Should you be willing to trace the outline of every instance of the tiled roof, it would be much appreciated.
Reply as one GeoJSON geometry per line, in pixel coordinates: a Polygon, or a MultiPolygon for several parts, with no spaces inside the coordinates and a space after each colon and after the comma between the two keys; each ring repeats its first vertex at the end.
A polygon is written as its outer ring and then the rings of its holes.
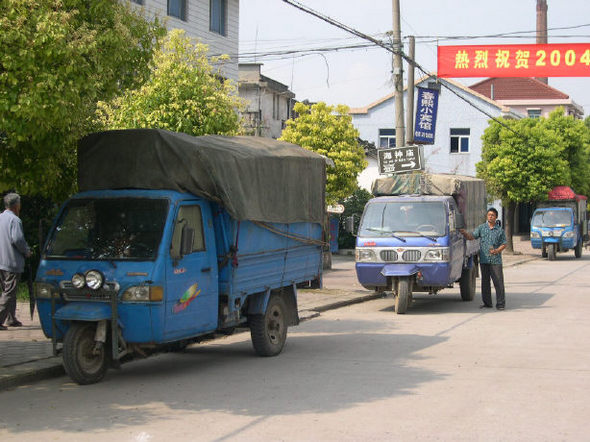
{"type": "Polygon", "coordinates": [[[569,96],[558,90],[553,88],[534,78],[488,78],[469,87],[471,89],[489,98],[496,100],[540,99],[568,99],[569,96]],[[493,98],[492,95],[492,84],[493,86],[493,98]]]}

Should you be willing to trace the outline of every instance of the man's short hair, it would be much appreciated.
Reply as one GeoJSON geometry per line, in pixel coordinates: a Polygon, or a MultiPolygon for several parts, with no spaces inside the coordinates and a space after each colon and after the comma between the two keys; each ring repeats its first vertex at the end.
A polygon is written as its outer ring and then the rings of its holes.
{"type": "Polygon", "coordinates": [[[493,212],[497,218],[498,216],[498,211],[493,207],[492,207],[488,209],[486,213],[491,212],[493,212]]]}
{"type": "Polygon", "coordinates": [[[16,193],[10,193],[4,196],[4,202],[5,208],[9,209],[14,207],[20,203],[20,196],[16,193]]]}

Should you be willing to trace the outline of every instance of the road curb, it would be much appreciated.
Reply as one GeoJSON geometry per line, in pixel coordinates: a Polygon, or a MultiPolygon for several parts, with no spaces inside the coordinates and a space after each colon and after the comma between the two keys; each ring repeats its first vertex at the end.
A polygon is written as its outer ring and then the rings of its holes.
{"type": "Polygon", "coordinates": [[[14,366],[0,368],[0,391],[12,389],[26,384],[64,375],[65,371],[61,362],[61,358],[56,357],[52,357],[46,359],[28,362],[23,364],[19,364],[14,366]]]}

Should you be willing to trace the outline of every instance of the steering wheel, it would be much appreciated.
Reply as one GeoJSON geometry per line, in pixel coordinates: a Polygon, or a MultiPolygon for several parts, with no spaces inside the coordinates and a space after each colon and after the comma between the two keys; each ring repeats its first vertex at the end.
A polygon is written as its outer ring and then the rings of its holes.
{"type": "Polygon", "coordinates": [[[425,224],[417,226],[416,230],[419,231],[435,231],[437,230],[435,226],[433,225],[428,224],[425,224]]]}

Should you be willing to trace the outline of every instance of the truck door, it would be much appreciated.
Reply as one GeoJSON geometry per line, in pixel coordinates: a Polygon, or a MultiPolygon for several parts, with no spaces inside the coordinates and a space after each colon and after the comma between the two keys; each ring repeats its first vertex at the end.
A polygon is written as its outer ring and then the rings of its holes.
{"type": "Polygon", "coordinates": [[[184,202],[177,207],[170,247],[170,257],[166,266],[165,323],[165,338],[174,339],[194,335],[202,332],[211,331],[217,329],[218,313],[218,294],[216,249],[215,245],[210,206],[205,202],[184,202]],[[179,258],[181,244],[182,232],[185,227],[193,229],[194,237],[191,251],[179,258]]]}
{"type": "Polygon", "coordinates": [[[461,276],[465,252],[465,243],[464,238],[456,227],[456,218],[457,208],[452,200],[449,204],[449,230],[450,262],[450,282],[457,281],[461,276]]]}

